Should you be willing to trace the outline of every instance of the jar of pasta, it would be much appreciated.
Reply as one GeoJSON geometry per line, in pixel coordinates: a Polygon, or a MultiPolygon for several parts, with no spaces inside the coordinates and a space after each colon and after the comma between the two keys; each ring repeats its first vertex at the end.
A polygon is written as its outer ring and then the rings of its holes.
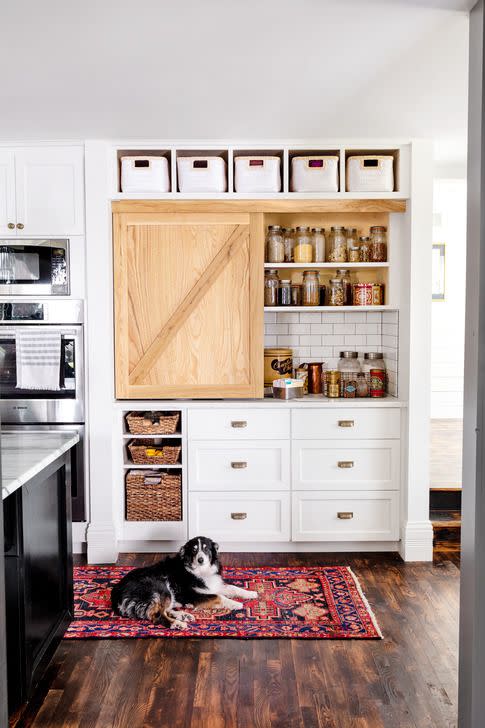
{"type": "Polygon", "coordinates": [[[348,306],[352,305],[352,285],[349,270],[345,269],[338,269],[336,272],[336,278],[341,280],[344,292],[344,305],[348,306]]]}
{"type": "Polygon", "coordinates": [[[266,261],[272,263],[280,263],[284,262],[284,254],[283,235],[282,228],[277,225],[272,225],[268,227],[268,231],[266,239],[266,261]]]}
{"type": "Polygon", "coordinates": [[[344,291],[341,279],[335,278],[334,279],[330,279],[328,289],[328,306],[344,306],[344,291]]]}
{"type": "Polygon", "coordinates": [[[370,229],[370,258],[372,262],[387,262],[387,228],[383,226],[372,226],[370,229]]]}
{"type": "Polygon", "coordinates": [[[294,263],[309,263],[313,261],[313,247],[309,228],[304,226],[300,226],[296,228],[295,236],[294,257],[294,263]]]}
{"type": "Polygon", "coordinates": [[[318,306],[320,302],[320,288],[318,272],[319,271],[309,270],[303,272],[302,293],[302,304],[305,306],[318,306]]]}
{"type": "Polygon", "coordinates": [[[341,226],[337,226],[331,228],[328,238],[327,262],[347,262],[347,240],[345,228],[341,226]]]}
{"type": "Polygon", "coordinates": [[[359,238],[360,245],[359,246],[359,258],[360,262],[370,262],[371,258],[370,257],[370,238],[366,236],[359,238]]]}

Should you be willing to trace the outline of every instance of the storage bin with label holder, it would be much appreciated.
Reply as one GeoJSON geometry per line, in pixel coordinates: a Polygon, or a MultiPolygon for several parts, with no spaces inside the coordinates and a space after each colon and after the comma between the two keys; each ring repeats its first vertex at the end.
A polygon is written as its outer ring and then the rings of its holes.
{"type": "Polygon", "coordinates": [[[227,166],[224,158],[217,156],[196,156],[192,157],[177,157],[178,185],[180,192],[227,192],[227,166]]]}
{"type": "Polygon", "coordinates": [[[168,161],[166,157],[158,156],[125,156],[121,158],[121,188],[122,192],[154,192],[163,193],[170,192],[170,181],[168,161]]]}
{"type": "Polygon", "coordinates": [[[317,155],[315,156],[303,156],[293,157],[291,161],[291,168],[290,191],[295,192],[337,192],[339,188],[338,166],[339,160],[338,156],[317,155]]]}
{"type": "Polygon", "coordinates": [[[234,183],[236,192],[251,193],[281,192],[281,161],[279,156],[272,156],[262,155],[260,156],[237,156],[234,161],[235,171],[234,183]]]}
{"type": "Polygon", "coordinates": [[[346,171],[347,181],[347,191],[352,192],[392,192],[394,189],[394,160],[393,156],[381,155],[361,155],[357,156],[349,156],[347,159],[346,171]]]}

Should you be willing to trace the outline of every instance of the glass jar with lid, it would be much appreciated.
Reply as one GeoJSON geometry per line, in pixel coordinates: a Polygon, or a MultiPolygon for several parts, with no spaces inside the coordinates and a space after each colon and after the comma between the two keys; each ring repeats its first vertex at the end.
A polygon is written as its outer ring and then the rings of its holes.
{"type": "Polygon", "coordinates": [[[312,270],[303,271],[302,294],[302,305],[307,306],[318,306],[320,301],[320,288],[318,271],[312,270]]]}
{"type": "Polygon", "coordinates": [[[372,262],[387,262],[387,228],[383,226],[372,226],[370,229],[370,258],[372,262]]]}
{"type": "Polygon", "coordinates": [[[364,354],[364,359],[361,365],[361,369],[365,376],[368,387],[370,388],[371,381],[370,372],[373,369],[379,369],[383,371],[386,377],[386,366],[384,360],[383,353],[379,352],[368,352],[364,354]]]}
{"type": "Polygon", "coordinates": [[[300,306],[302,301],[302,286],[303,285],[291,282],[291,304],[294,306],[300,306]]]}
{"type": "Polygon", "coordinates": [[[309,263],[313,261],[313,247],[309,227],[303,226],[296,227],[295,235],[294,258],[294,262],[299,263],[309,263]]]}
{"type": "Polygon", "coordinates": [[[294,234],[295,233],[294,228],[290,228],[286,229],[283,229],[284,263],[293,262],[294,258],[294,247],[295,243],[294,234]]]}
{"type": "Polygon", "coordinates": [[[358,252],[358,243],[357,228],[347,228],[346,232],[347,242],[347,255],[348,261],[353,262],[358,262],[355,260],[351,260],[351,250],[352,252],[352,257],[354,257],[356,249],[358,252]]]}
{"type": "Polygon", "coordinates": [[[287,280],[281,279],[279,287],[279,305],[284,306],[291,306],[291,280],[287,279],[287,280]]]}
{"type": "Polygon", "coordinates": [[[284,254],[283,233],[282,228],[278,225],[272,225],[268,227],[266,239],[266,261],[272,263],[280,263],[284,262],[284,254]]]}
{"type": "Polygon", "coordinates": [[[370,257],[370,237],[364,236],[359,238],[359,258],[360,262],[370,262],[371,258],[370,257]]]}
{"type": "Polygon", "coordinates": [[[264,291],[264,306],[278,306],[278,290],[280,281],[278,275],[277,270],[273,269],[265,270],[264,291]]]}
{"type": "Polygon", "coordinates": [[[352,351],[341,351],[338,366],[338,370],[340,373],[340,394],[344,397],[356,397],[357,381],[357,377],[361,372],[361,367],[358,358],[358,352],[352,351]]]}
{"type": "Polygon", "coordinates": [[[335,278],[334,279],[330,279],[328,287],[328,299],[327,304],[330,306],[344,306],[344,291],[341,279],[335,278]]]}
{"type": "Polygon", "coordinates": [[[316,227],[312,229],[313,258],[313,262],[325,262],[325,250],[326,246],[325,233],[325,229],[316,227]]]}
{"type": "Polygon", "coordinates": [[[342,226],[331,227],[330,235],[328,235],[327,256],[327,262],[347,262],[347,240],[345,228],[342,226]]]}
{"type": "Polygon", "coordinates": [[[357,376],[356,396],[361,398],[369,396],[369,389],[366,378],[365,374],[361,371],[357,376]]]}
{"type": "Polygon", "coordinates": [[[352,305],[352,286],[349,269],[338,269],[336,272],[336,278],[341,280],[344,292],[344,304],[342,305],[348,306],[352,305]]]}

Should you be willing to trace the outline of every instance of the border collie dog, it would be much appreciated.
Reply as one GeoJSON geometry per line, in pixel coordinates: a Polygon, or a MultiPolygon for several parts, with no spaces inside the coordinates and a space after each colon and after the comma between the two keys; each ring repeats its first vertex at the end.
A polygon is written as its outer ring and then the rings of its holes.
{"type": "Polygon", "coordinates": [[[180,609],[183,605],[187,607],[224,608],[231,610],[243,609],[243,604],[232,598],[249,599],[257,599],[258,593],[225,583],[221,576],[221,566],[218,555],[218,544],[205,537],[196,537],[187,542],[175,556],[170,556],[149,567],[134,569],[120,580],[113,588],[111,594],[112,609],[115,614],[133,619],[148,619],[154,624],[160,624],[177,629],[187,629],[187,622],[194,619],[193,615],[180,609]]]}

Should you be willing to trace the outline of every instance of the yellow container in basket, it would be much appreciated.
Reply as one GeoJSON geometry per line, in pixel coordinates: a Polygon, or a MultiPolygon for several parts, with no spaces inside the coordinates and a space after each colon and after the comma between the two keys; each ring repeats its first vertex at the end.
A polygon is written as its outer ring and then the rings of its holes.
{"type": "Polygon", "coordinates": [[[292,349],[284,348],[265,348],[264,353],[264,382],[265,386],[271,386],[274,380],[283,377],[287,377],[292,375],[293,366],[292,349]]]}

